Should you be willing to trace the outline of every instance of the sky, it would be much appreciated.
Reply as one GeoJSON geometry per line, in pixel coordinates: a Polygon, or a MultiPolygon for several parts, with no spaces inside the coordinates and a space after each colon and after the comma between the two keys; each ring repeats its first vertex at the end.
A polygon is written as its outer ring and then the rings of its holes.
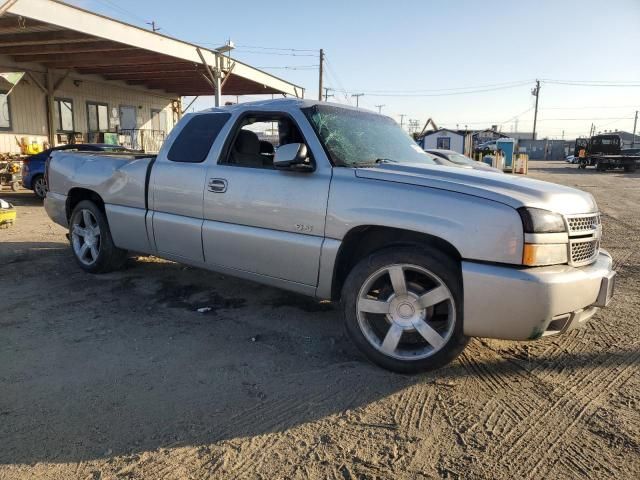
{"type": "MultiPolygon", "coordinates": [[[[148,29],[146,22],[155,21],[164,34],[215,49],[231,39],[237,46],[231,56],[306,88],[305,97],[317,99],[319,51],[322,47],[326,54],[324,86],[333,88],[331,101],[355,105],[354,93],[365,93],[359,100],[360,107],[381,111],[405,124],[414,119],[421,127],[431,117],[439,127],[479,129],[496,125],[503,131],[532,132],[535,97],[530,93],[537,79],[541,80],[537,132],[539,137],[571,139],[588,133],[593,122],[597,130],[633,130],[634,114],[640,107],[640,0],[519,0],[410,0],[380,1],[350,0],[314,2],[281,0],[255,1],[184,0],[180,2],[155,0],[74,0],[68,2],[148,29]]],[[[195,110],[213,106],[213,97],[203,97],[194,103],[195,110]]],[[[241,103],[261,97],[239,97],[241,103]]]]}

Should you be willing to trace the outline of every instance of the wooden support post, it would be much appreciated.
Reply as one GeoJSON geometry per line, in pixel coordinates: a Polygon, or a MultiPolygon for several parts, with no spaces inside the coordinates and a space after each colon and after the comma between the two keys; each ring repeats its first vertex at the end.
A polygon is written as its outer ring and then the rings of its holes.
{"type": "Polygon", "coordinates": [[[55,136],[56,132],[55,123],[55,113],[54,115],[55,102],[54,98],[55,88],[53,80],[53,74],[51,70],[47,68],[46,75],[46,94],[47,116],[47,126],[49,146],[51,147],[55,147],[55,136]]]}
{"type": "MultiPolygon", "coordinates": [[[[200,48],[196,47],[197,52],[207,72],[208,76],[209,83],[211,84],[215,91],[216,99],[216,106],[219,106],[219,93],[216,87],[219,85],[216,82],[216,76],[206,61],[202,52],[200,48]]],[[[216,63],[218,62],[217,55],[216,56],[216,63]]]]}
{"type": "Polygon", "coordinates": [[[221,91],[227,81],[230,77],[230,75],[234,68],[236,64],[235,61],[229,68],[225,75],[225,76],[221,83],[220,87],[221,91]]]}
{"type": "Polygon", "coordinates": [[[27,74],[36,85],[39,89],[40,88],[42,92],[46,95],[47,93],[47,89],[35,76],[32,72],[28,71],[27,70],[27,74]]]}
{"type": "Polygon", "coordinates": [[[64,74],[56,81],[53,87],[54,94],[56,90],[58,90],[64,81],[68,76],[70,72],[70,70],[66,70],[64,74]]]}

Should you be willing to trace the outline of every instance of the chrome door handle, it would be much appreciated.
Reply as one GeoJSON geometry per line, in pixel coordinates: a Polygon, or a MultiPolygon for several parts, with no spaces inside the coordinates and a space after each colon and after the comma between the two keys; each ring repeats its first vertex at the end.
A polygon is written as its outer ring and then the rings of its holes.
{"type": "Polygon", "coordinates": [[[208,185],[208,190],[211,192],[218,193],[222,193],[226,192],[227,188],[227,181],[224,179],[217,178],[213,178],[209,180],[208,185]]]}

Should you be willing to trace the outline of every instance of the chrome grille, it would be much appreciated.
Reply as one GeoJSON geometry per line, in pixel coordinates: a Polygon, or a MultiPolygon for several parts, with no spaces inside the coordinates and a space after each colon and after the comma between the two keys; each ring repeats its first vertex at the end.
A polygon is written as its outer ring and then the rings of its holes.
{"type": "Polygon", "coordinates": [[[597,213],[594,214],[568,217],[567,221],[569,228],[569,233],[582,233],[592,231],[597,229],[600,224],[600,215],[597,213]]]}
{"type": "Polygon", "coordinates": [[[570,245],[571,263],[574,265],[580,265],[590,263],[597,255],[599,251],[599,241],[596,239],[589,239],[586,241],[571,241],[570,245]]]}
{"type": "Polygon", "coordinates": [[[580,266],[592,263],[597,257],[599,253],[601,233],[601,221],[599,212],[590,214],[567,216],[566,220],[568,228],[569,238],[569,263],[573,266],[580,266]]]}

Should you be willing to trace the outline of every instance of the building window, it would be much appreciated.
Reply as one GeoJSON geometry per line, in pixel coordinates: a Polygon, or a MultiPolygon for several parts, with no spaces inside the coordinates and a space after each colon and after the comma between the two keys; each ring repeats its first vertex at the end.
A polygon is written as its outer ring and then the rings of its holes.
{"type": "Polygon", "coordinates": [[[166,132],[167,130],[167,116],[165,110],[155,109],[151,109],[151,120],[152,130],[166,132]]]}
{"type": "Polygon", "coordinates": [[[87,114],[88,132],[105,132],[109,130],[108,117],[108,105],[103,103],[87,102],[87,114]]]}
{"type": "Polygon", "coordinates": [[[0,130],[8,131],[12,129],[11,120],[11,112],[9,98],[7,91],[0,91],[0,130]]]}
{"type": "Polygon", "coordinates": [[[451,137],[440,137],[438,138],[437,139],[437,149],[441,149],[450,150],[451,137]]]}
{"type": "Polygon", "coordinates": [[[56,98],[54,101],[55,124],[57,132],[74,132],[73,103],[71,99],[56,98]]]}

